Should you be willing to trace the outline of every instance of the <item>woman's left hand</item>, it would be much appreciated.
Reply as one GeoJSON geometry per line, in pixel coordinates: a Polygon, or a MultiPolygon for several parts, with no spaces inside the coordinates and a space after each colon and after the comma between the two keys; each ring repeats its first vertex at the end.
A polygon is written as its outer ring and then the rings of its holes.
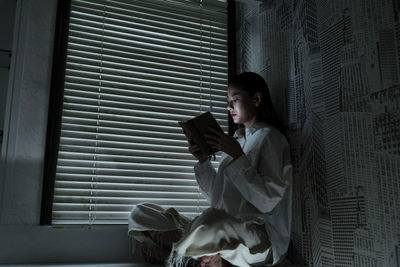
{"type": "Polygon", "coordinates": [[[209,128],[210,133],[206,134],[205,133],[206,141],[212,148],[213,148],[219,151],[222,151],[229,155],[233,158],[235,159],[239,157],[244,153],[240,145],[234,137],[228,135],[223,132],[210,127],[209,128]]]}
{"type": "Polygon", "coordinates": [[[211,256],[205,256],[201,257],[200,266],[203,267],[222,267],[231,266],[228,262],[221,258],[219,252],[218,254],[211,256]]]}

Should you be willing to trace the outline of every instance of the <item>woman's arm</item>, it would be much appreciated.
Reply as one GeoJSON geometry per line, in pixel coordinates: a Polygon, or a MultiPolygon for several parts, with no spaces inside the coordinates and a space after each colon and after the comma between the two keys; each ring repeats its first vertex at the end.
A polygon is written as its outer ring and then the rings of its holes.
{"type": "Polygon", "coordinates": [[[200,188],[200,190],[205,197],[210,201],[210,193],[212,186],[212,184],[215,178],[216,174],[215,170],[211,164],[208,160],[208,155],[202,153],[199,146],[190,139],[188,142],[188,147],[189,151],[194,157],[198,159],[198,162],[194,165],[195,176],[200,188]]]}
{"type": "Polygon", "coordinates": [[[289,147],[284,137],[274,134],[269,131],[266,135],[261,136],[260,148],[256,157],[253,161],[254,167],[244,153],[239,143],[232,137],[222,133],[210,129],[212,133],[206,135],[208,143],[217,150],[223,151],[231,156],[234,160],[224,169],[224,173],[232,182],[245,199],[254,205],[260,212],[265,213],[272,211],[282,198],[291,184],[292,170],[292,166],[290,162],[290,152],[289,147]]]}
{"type": "Polygon", "coordinates": [[[213,166],[212,166],[210,161],[207,160],[201,163],[200,162],[196,163],[194,167],[195,175],[197,181],[199,185],[201,191],[204,196],[209,200],[210,200],[210,193],[213,187],[213,181],[214,181],[217,174],[213,166]]]}
{"type": "Polygon", "coordinates": [[[290,162],[290,152],[287,143],[276,140],[273,142],[266,136],[261,146],[259,153],[254,161],[258,164],[254,167],[245,154],[232,161],[224,170],[225,174],[232,182],[245,199],[257,208],[260,212],[265,213],[272,211],[282,198],[291,184],[292,166],[290,162]]]}

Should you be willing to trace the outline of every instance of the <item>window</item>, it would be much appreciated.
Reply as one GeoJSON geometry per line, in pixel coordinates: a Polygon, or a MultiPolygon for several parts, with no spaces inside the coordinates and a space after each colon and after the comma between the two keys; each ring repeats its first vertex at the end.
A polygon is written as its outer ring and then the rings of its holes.
{"type": "MultiPolygon", "coordinates": [[[[226,90],[228,75],[227,10],[225,1],[153,0],[72,0],[69,7],[70,11],[63,24],[68,33],[65,37],[65,68],[62,76],[63,80],[58,131],[60,135],[48,142],[45,180],[53,181],[44,185],[46,198],[43,207],[45,221],[55,224],[122,224],[127,222],[127,217],[131,209],[140,202],[151,202],[174,208],[188,216],[195,216],[208,206],[199,191],[193,172],[194,159],[187,151],[187,142],[177,122],[189,119],[205,111],[211,111],[224,130],[228,132],[228,118],[226,108],[226,90]],[[57,159],[51,159],[51,146],[57,159]]],[[[47,130],[50,135],[54,129],[47,130]]]]}

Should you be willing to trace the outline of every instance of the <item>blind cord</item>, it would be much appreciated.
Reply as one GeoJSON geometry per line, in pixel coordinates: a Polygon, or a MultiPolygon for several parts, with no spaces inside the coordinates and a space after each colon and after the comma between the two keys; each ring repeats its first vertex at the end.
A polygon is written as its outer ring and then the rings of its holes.
{"type": "MultiPolygon", "coordinates": [[[[94,189],[94,195],[97,195],[98,171],[98,164],[96,164],[98,160],[98,142],[99,138],[100,118],[101,97],[102,81],[103,64],[104,42],[105,23],[106,9],[106,5],[103,5],[102,27],[101,42],[100,58],[99,79],[99,83],[97,101],[96,127],[96,134],[95,149],[94,158],[95,162],[94,163],[95,167],[93,168],[94,174],[92,177],[91,186],[92,190],[94,189]]],[[[93,203],[93,207],[94,213],[89,215],[89,224],[93,224],[96,219],[96,203],[93,198],[93,190],[91,194],[90,202],[93,203]]]]}
{"type": "MultiPolygon", "coordinates": [[[[202,19],[203,13],[202,4],[202,0],[200,0],[199,7],[200,5],[200,59],[199,57],[200,65],[200,115],[202,112],[202,78],[203,74],[202,65],[202,55],[203,35],[203,17],[202,19]]],[[[200,193],[201,195],[200,189],[198,184],[197,187],[197,212],[200,212],[200,193]]]]}
{"type": "MultiPolygon", "coordinates": [[[[212,63],[211,58],[211,28],[210,26],[209,33],[209,84],[210,104],[210,112],[213,112],[213,106],[212,91],[212,87],[211,70],[212,63]]],[[[209,25],[211,25],[211,20],[209,20],[209,25]]]]}
{"type": "Polygon", "coordinates": [[[202,83],[203,75],[202,58],[203,54],[202,56],[203,35],[203,31],[202,8],[202,0],[200,0],[199,7],[200,5],[200,55],[199,59],[200,71],[200,107],[199,114],[203,113],[202,112],[202,102],[203,98],[202,93],[202,89],[203,81],[202,83]]]}

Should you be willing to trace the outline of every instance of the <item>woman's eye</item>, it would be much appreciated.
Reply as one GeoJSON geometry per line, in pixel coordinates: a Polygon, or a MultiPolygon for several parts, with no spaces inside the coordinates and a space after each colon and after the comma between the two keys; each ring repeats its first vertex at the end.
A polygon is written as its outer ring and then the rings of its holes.
{"type": "Polygon", "coordinates": [[[239,99],[234,99],[230,101],[227,101],[227,103],[229,106],[232,102],[235,103],[239,101],[239,99]]]}

